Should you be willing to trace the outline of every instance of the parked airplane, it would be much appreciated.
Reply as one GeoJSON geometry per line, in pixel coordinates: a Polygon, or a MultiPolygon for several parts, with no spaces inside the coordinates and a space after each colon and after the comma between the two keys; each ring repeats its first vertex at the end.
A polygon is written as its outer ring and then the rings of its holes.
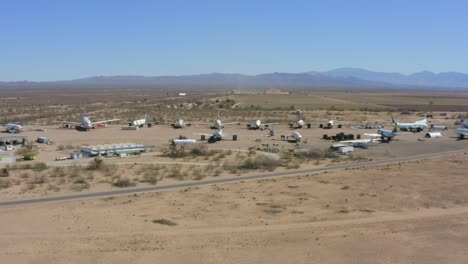
{"type": "Polygon", "coordinates": [[[255,122],[249,123],[241,123],[242,125],[246,125],[248,129],[256,129],[265,130],[263,129],[267,128],[272,125],[276,125],[278,123],[262,123],[261,120],[256,120],[255,122]]]}
{"type": "Polygon", "coordinates": [[[431,125],[430,128],[432,130],[436,130],[440,131],[443,130],[448,130],[448,127],[447,126],[437,125],[431,125]]]}
{"type": "Polygon", "coordinates": [[[313,123],[311,122],[305,122],[302,118],[302,111],[298,111],[297,113],[298,117],[298,121],[289,123],[289,127],[292,129],[298,129],[302,128],[306,126],[307,128],[311,128],[311,127],[313,123]]]}
{"type": "Polygon", "coordinates": [[[400,130],[407,131],[415,131],[419,132],[425,129],[429,128],[429,126],[426,119],[415,121],[417,122],[411,123],[398,123],[392,116],[392,124],[397,126],[400,130]]]}
{"type": "Polygon", "coordinates": [[[143,119],[135,120],[129,123],[129,126],[135,126],[142,127],[149,122],[148,121],[147,115],[146,113],[143,119]]]}
{"type": "Polygon", "coordinates": [[[304,127],[305,125],[307,128],[311,128],[311,127],[313,123],[311,122],[304,122],[304,120],[300,119],[298,121],[289,123],[290,128],[295,129],[299,129],[304,127]]]}
{"type": "Polygon", "coordinates": [[[381,141],[386,141],[388,142],[392,140],[396,135],[400,134],[402,134],[395,131],[392,131],[383,129],[379,129],[376,134],[365,134],[363,135],[374,137],[380,137],[381,141]]]}
{"type": "Polygon", "coordinates": [[[455,129],[454,132],[458,135],[459,139],[464,139],[468,137],[468,128],[458,128],[460,129],[455,129]]]}
{"type": "Polygon", "coordinates": [[[210,125],[211,130],[212,129],[216,129],[218,130],[224,128],[224,126],[229,125],[237,125],[241,124],[239,122],[235,122],[223,123],[222,122],[219,116],[217,116],[217,118],[214,124],[206,123],[199,123],[197,124],[204,125],[210,125]]]}
{"type": "Polygon", "coordinates": [[[286,138],[287,141],[292,142],[298,143],[302,140],[302,136],[299,132],[295,131],[293,132],[289,135],[286,138]]]}
{"type": "Polygon", "coordinates": [[[381,139],[375,137],[381,137],[381,135],[379,134],[374,134],[374,136],[370,138],[364,139],[360,139],[350,140],[340,141],[340,143],[351,144],[355,147],[358,147],[367,149],[370,144],[373,144],[377,142],[381,142],[381,139]]]}
{"type": "Polygon", "coordinates": [[[333,120],[329,120],[327,124],[327,128],[333,128],[334,124],[334,121],[333,120]]]}
{"type": "Polygon", "coordinates": [[[121,119],[102,120],[104,121],[91,122],[88,116],[84,115],[81,122],[63,121],[56,121],[54,122],[59,123],[67,125],[71,125],[75,126],[76,129],[81,130],[88,131],[88,130],[96,128],[97,125],[101,124],[105,124],[111,122],[120,120],[121,119]]]}
{"type": "Polygon", "coordinates": [[[464,118],[461,114],[460,117],[459,125],[465,128],[468,128],[468,122],[464,121],[464,118]]]}
{"type": "Polygon", "coordinates": [[[179,120],[175,121],[177,122],[171,123],[171,127],[174,128],[184,128],[188,126],[191,126],[191,123],[185,123],[184,120],[180,119],[179,120]]]}
{"type": "Polygon", "coordinates": [[[193,134],[202,136],[201,137],[201,140],[205,140],[206,137],[208,137],[208,142],[213,143],[217,141],[225,139],[227,137],[231,137],[232,135],[232,140],[236,141],[239,134],[237,133],[223,133],[221,129],[217,129],[214,133],[193,133],[193,134]]]}
{"type": "Polygon", "coordinates": [[[23,126],[18,124],[9,123],[5,125],[5,132],[12,133],[18,133],[22,131],[24,127],[23,126]]]}

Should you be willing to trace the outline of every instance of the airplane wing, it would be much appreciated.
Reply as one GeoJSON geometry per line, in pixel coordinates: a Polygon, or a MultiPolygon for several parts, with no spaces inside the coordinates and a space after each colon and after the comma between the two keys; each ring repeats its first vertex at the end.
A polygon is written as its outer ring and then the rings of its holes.
{"type": "Polygon", "coordinates": [[[222,123],[223,126],[228,125],[239,125],[242,123],[238,122],[231,122],[229,123],[222,123]]]}
{"type": "Polygon", "coordinates": [[[81,122],[65,121],[53,121],[53,123],[66,124],[76,125],[80,125],[82,124],[81,122]]]}
{"type": "Polygon", "coordinates": [[[374,137],[381,137],[381,134],[370,134],[366,133],[363,135],[374,137]]]}
{"type": "Polygon", "coordinates": [[[236,133],[224,133],[223,131],[223,136],[227,136],[228,137],[233,136],[237,136],[240,134],[236,133]]]}
{"type": "Polygon", "coordinates": [[[193,133],[191,134],[202,136],[206,136],[210,137],[213,136],[213,133],[193,133]]]}
{"type": "Polygon", "coordinates": [[[214,124],[215,123],[194,123],[197,125],[210,125],[210,126],[214,124]]]}
{"type": "MultiPolygon", "coordinates": [[[[340,143],[370,143],[374,141],[381,141],[381,139],[358,139],[356,140],[350,140],[344,141],[340,141],[340,143]]],[[[380,135],[379,136],[380,138],[380,135]]]]}
{"type": "Polygon", "coordinates": [[[340,143],[366,143],[370,142],[370,138],[369,140],[364,140],[360,139],[362,140],[350,140],[340,141],[340,143]]]}
{"type": "Polygon", "coordinates": [[[107,120],[92,122],[93,126],[95,124],[100,124],[107,123],[120,120],[121,119],[110,119],[112,120],[107,120]]]}

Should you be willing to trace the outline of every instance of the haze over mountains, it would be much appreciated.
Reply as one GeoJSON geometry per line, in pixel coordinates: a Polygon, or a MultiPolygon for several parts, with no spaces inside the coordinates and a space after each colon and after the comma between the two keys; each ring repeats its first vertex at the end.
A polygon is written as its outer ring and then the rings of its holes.
{"type": "Polygon", "coordinates": [[[333,77],[345,78],[350,77],[369,81],[380,82],[397,85],[431,86],[436,87],[468,87],[468,74],[466,74],[455,72],[443,72],[438,74],[428,71],[417,72],[409,75],[405,75],[400,73],[391,73],[370,71],[368,70],[356,68],[340,68],[324,72],[308,72],[308,74],[317,75],[323,75],[333,77]]]}
{"type": "Polygon", "coordinates": [[[468,89],[468,74],[454,72],[434,73],[427,71],[419,72],[408,75],[397,73],[376,72],[357,68],[340,68],[323,72],[287,73],[271,73],[255,75],[231,74],[214,73],[210,74],[171,76],[99,76],[72,80],[48,82],[31,82],[27,81],[15,82],[0,82],[0,87],[34,87],[49,86],[72,87],[130,87],[134,86],[139,87],[198,87],[215,88],[213,87],[236,89],[261,88],[302,89],[325,88],[344,88],[349,89],[358,88],[367,89],[392,88],[397,89],[410,88],[414,89],[429,88],[439,88],[468,89]]]}

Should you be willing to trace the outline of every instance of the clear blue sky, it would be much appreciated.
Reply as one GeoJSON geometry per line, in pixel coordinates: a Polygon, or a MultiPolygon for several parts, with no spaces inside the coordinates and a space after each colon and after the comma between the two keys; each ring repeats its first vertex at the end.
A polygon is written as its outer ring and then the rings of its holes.
{"type": "Polygon", "coordinates": [[[215,0],[174,1],[62,0],[1,0],[0,8],[0,81],[29,80],[53,80],[70,79],[98,75],[176,75],[218,72],[255,74],[269,72],[301,72],[313,70],[326,70],[339,67],[360,67],[375,70],[408,73],[422,70],[468,72],[468,1],[427,1],[407,0],[381,1],[376,0],[308,1],[271,1],[215,0]]]}

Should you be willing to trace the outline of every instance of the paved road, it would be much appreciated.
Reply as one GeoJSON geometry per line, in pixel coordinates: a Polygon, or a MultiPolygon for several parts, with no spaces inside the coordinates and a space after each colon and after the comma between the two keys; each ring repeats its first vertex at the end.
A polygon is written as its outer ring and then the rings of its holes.
{"type": "Polygon", "coordinates": [[[210,180],[190,182],[184,182],[180,183],[154,186],[129,188],[112,191],[72,194],[57,196],[42,197],[20,200],[0,201],[0,207],[11,206],[25,205],[49,202],[67,201],[72,200],[107,197],[119,195],[125,195],[146,192],[151,192],[174,189],[201,186],[216,184],[230,183],[251,180],[268,179],[266,178],[283,177],[297,175],[309,174],[334,171],[347,169],[381,165],[409,161],[428,159],[459,154],[467,153],[468,149],[445,152],[433,153],[408,157],[394,158],[378,161],[373,161],[332,166],[323,168],[299,170],[253,175],[228,178],[223,178],[210,180]]]}

